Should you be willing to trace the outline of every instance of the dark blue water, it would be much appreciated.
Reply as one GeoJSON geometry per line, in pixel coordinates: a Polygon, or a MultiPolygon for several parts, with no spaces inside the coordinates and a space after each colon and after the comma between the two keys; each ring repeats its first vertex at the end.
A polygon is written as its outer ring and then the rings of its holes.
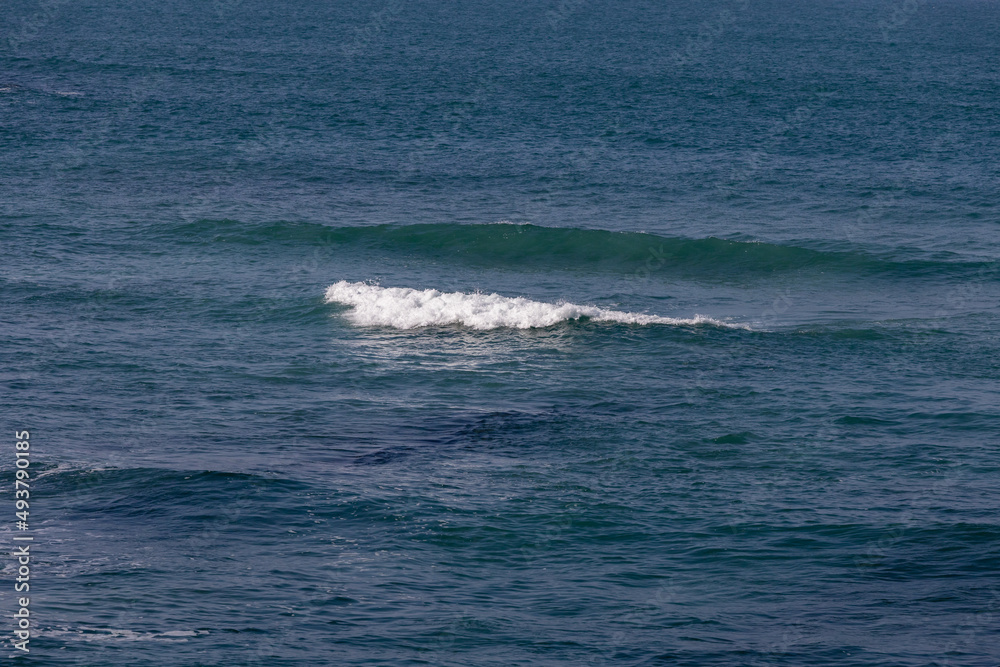
{"type": "MultiPolygon", "coordinates": [[[[995,2],[672,2],[569,0],[530,2],[73,2],[14,0],[5,5],[0,53],[0,269],[5,543],[13,538],[14,429],[32,432],[32,653],[2,650],[27,665],[999,665],[1000,447],[1000,9],[995,2]]],[[[4,642],[13,637],[15,559],[3,557],[4,642]]]]}

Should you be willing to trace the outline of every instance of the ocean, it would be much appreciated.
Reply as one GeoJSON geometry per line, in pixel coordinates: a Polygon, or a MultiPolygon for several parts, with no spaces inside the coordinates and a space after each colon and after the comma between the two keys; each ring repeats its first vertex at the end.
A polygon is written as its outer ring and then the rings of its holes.
{"type": "Polygon", "coordinates": [[[990,1],[637,0],[381,1],[9,0],[0,37],[0,276],[4,435],[0,442],[4,551],[0,569],[1,650],[13,665],[154,666],[1000,665],[1000,614],[1000,6],[990,1]],[[23,538],[30,537],[30,602],[14,590],[23,538]],[[19,470],[30,485],[30,515],[14,518],[19,470]]]}

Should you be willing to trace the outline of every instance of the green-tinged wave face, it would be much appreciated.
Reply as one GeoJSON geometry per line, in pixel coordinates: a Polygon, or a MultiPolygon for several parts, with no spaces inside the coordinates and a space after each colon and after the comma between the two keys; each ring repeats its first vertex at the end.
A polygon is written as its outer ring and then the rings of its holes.
{"type": "Polygon", "coordinates": [[[718,278],[774,274],[814,270],[846,274],[914,278],[924,276],[964,276],[979,274],[980,279],[997,275],[996,263],[956,261],[947,253],[914,258],[891,255],[878,256],[853,249],[824,250],[760,242],[728,240],[712,237],[697,239],[673,238],[644,233],[570,228],[554,228],[525,224],[422,224],[401,226],[333,227],[312,223],[281,223],[252,227],[229,221],[202,221],[179,229],[186,237],[219,243],[274,244],[302,244],[314,247],[365,248],[389,253],[484,266],[528,270],[565,270],[585,272],[608,272],[643,278],[655,275],[718,278]]]}

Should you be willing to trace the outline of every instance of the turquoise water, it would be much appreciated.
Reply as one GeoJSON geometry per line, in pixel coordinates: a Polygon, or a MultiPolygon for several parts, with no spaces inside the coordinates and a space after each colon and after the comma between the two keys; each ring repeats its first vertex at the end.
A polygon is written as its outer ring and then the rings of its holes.
{"type": "MultiPolygon", "coordinates": [[[[990,2],[514,2],[265,3],[254,0],[38,3],[18,0],[6,12],[0,63],[3,413],[8,428],[32,431],[33,636],[25,665],[994,665],[1000,662],[998,547],[1000,220],[1000,15],[990,2]]],[[[0,473],[10,489],[14,456],[5,444],[0,473]]],[[[13,584],[0,586],[4,616],[15,611],[13,584]]],[[[1,573],[12,583],[16,562],[5,556],[1,573]]]]}

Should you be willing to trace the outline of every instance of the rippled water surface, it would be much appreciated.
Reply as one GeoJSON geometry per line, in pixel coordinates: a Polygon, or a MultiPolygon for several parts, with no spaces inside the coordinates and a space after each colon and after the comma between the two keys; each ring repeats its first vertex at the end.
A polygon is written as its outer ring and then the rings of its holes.
{"type": "MultiPolygon", "coordinates": [[[[1000,14],[994,2],[478,2],[270,3],[253,0],[40,3],[16,0],[6,10],[0,52],[0,208],[4,445],[0,470],[9,490],[14,478],[11,430],[32,431],[32,653],[17,660],[38,665],[994,665],[1000,663],[997,490],[1000,438],[1000,205],[1000,14]]],[[[1,585],[5,617],[16,609],[11,585],[1,585]]],[[[5,556],[1,573],[12,583],[16,562],[5,556]]]]}

